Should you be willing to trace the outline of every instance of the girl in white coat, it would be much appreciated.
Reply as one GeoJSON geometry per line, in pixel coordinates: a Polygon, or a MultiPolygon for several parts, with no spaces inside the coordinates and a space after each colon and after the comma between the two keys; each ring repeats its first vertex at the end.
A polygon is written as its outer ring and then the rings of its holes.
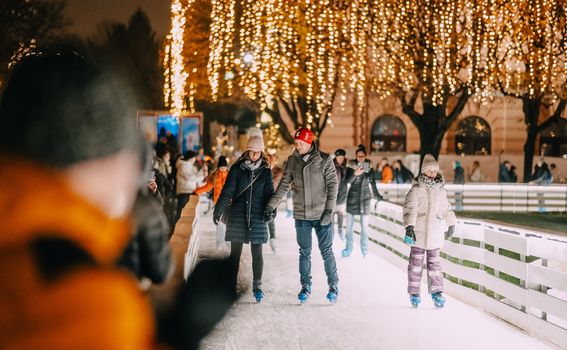
{"type": "Polygon", "coordinates": [[[427,254],[427,270],[429,291],[436,306],[443,307],[445,300],[442,295],[443,289],[443,275],[440,260],[440,250],[443,246],[444,236],[448,238],[453,234],[456,218],[447,197],[444,187],[444,178],[439,172],[439,165],[431,154],[427,154],[424,158],[420,174],[413,181],[413,186],[406,196],[403,209],[403,222],[406,229],[405,243],[411,245],[411,249],[408,268],[408,291],[412,305],[416,308],[420,301],[420,289],[424,258],[427,254]]]}

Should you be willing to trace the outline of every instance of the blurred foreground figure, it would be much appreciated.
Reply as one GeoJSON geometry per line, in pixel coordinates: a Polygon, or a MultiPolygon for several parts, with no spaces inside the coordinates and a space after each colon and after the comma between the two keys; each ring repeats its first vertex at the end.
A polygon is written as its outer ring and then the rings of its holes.
{"type": "Polygon", "coordinates": [[[154,343],[154,327],[150,308],[134,280],[113,266],[130,238],[131,230],[127,219],[135,199],[141,175],[140,142],[126,89],[98,67],[70,50],[25,57],[13,73],[0,104],[0,179],[3,184],[0,194],[0,216],[3,222],[0,245],[0,349],[149,349],[154,343]]]}

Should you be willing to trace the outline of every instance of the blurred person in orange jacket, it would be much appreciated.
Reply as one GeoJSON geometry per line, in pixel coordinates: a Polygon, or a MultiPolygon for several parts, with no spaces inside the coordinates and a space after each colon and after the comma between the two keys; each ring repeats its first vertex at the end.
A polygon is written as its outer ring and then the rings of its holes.
{"type": "Polygon", "coordinates": [[[132,100],[127,93],[128,89],[107,72],[70,49],[60,49],[27,56],[15,67],[5,89],[0,108],[0,179],[4,185],[0,194],[0,213],[3,223],[3,230],[0,236],[0,325],[0,349],[151,349],[154,344],[154,323],[149,305],[132,277],[114,266],[130,237],[129,217],[141,179],[140,143],[142,139],[136,128],[132,100]]]}

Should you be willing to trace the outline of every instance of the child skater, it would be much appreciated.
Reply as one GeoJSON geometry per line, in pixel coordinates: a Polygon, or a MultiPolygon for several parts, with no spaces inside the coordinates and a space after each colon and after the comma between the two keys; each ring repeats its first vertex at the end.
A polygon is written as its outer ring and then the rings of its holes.
{"type": "Polygon", "coordinates": [[[443,295],[443,275],[440,260],[440,250],[443,245],[444,239],[452,236],[456,219],[455,215],[448,200],[444,186],[445,182],[443,177],[439,172],[439,166],[432,154],[427,154],[424,158],[420,173],[417,178],[413,180],[412,187],[406,196],[403,209],[403,222],[406,232],[404,239],[405,243],[411,246],[408,270],[408,291],[412,305],[416,308],[420,302],[420,289],[424,258],[427,254],[427,271],[429,292],[436,307],[443,307],[445,302],[443,295]],[[444,231],[448,224],[448,230],[444,231]]]}

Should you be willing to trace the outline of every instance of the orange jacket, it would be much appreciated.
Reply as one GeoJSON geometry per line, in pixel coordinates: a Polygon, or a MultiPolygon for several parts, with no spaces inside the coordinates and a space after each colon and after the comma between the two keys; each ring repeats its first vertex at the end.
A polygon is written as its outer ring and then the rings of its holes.
{"type": "Polygon", "coordinates": [[[149,304],[140,291],[135,281],[125,273],[114,268],[114,262],[122,252],[129,238],[129,228],[123,220],[111,220],[96,208],[71,191],[59,173],[17,160],[0,158],[0,183],[6,184],[0,191],[0,216],[2,220],[2,233],[0,237],[0,323],[0,349],[151,349],[154,344],[154,327],[149,304]],[[54,249],[54,242],[60,250],[54,249]]]}
{"type": "Polygon", "coordinates": [[[381,183],[392,183],[393,181],[393,172],[391,166],[387,165],[383,167],[381,175],[381,183]]]}
{"type": "Polygon", "coordinates": [[[224,171],[217,170],[207,178],[206,184],[196,189],[195,192],[198,195],[208,192],[213,189],[213,203],[216,203],[219,197],[228,175],[228,170],[224,171]]]}

